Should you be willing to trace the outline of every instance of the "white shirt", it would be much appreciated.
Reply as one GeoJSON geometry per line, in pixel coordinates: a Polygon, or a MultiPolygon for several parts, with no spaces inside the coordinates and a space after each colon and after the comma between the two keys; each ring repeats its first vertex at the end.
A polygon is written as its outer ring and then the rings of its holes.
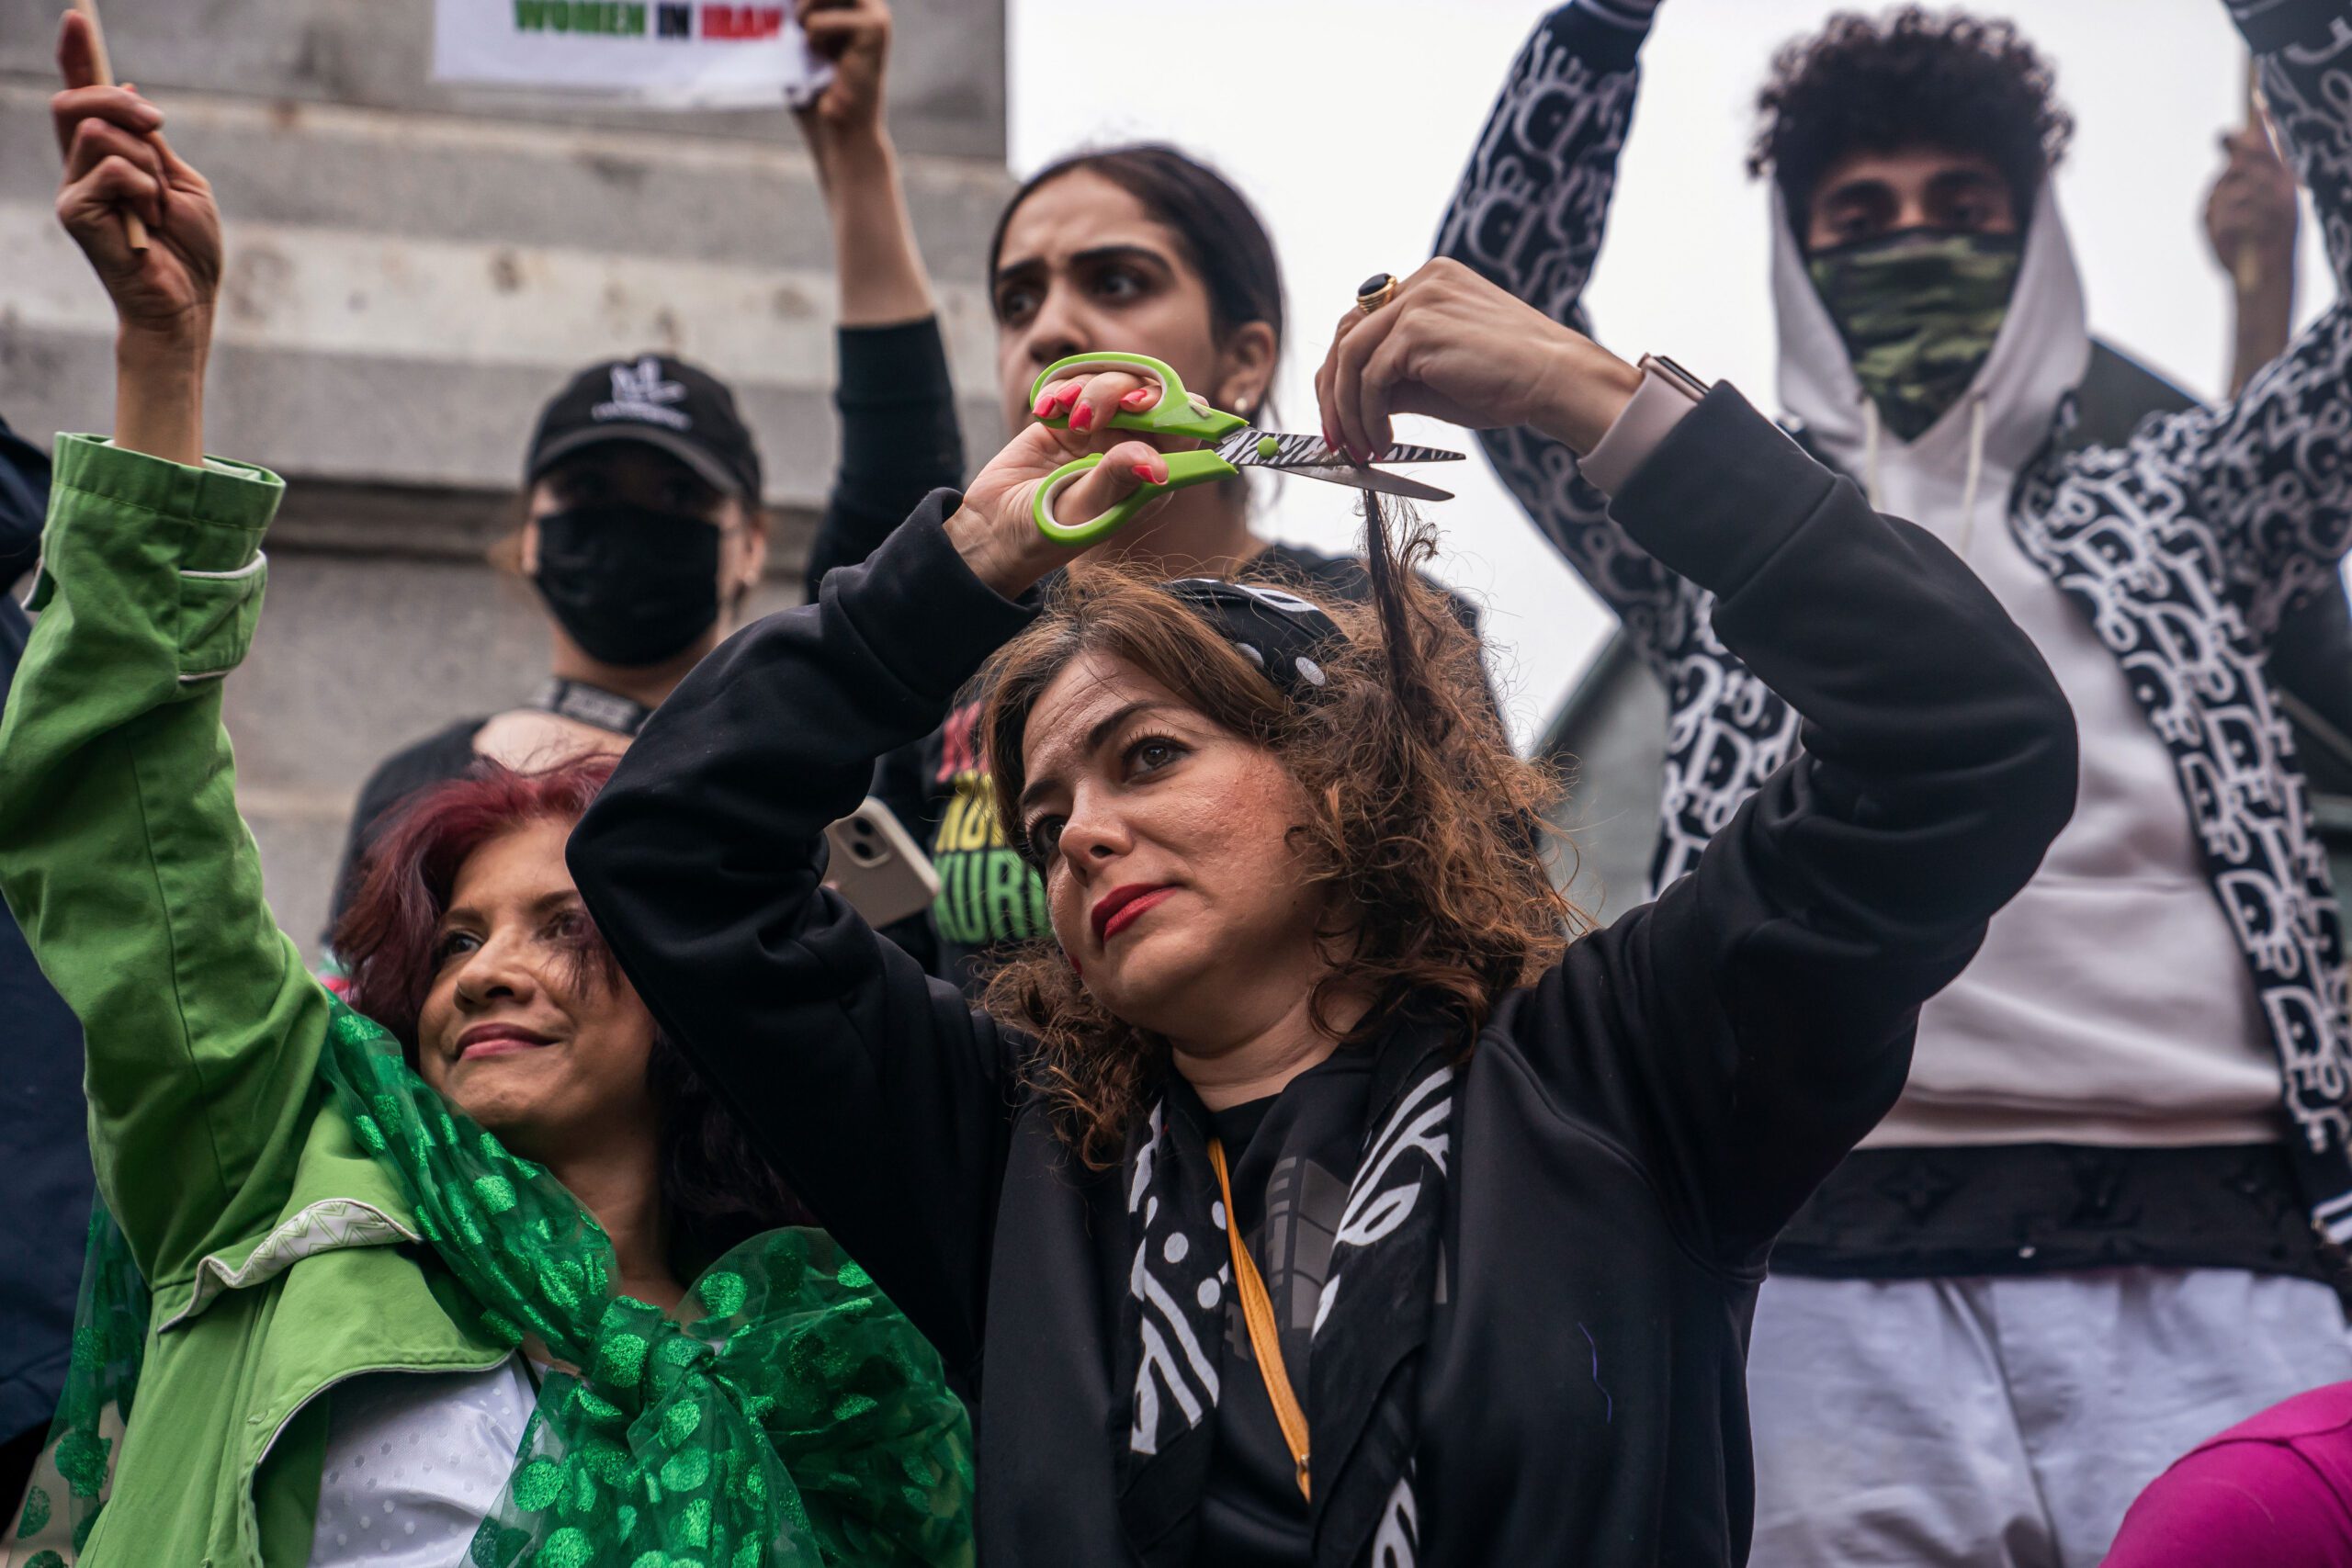
{"type": "Polygon", "coordinates": [[[329,1427],[309,1568],[447,1568],[466,1562],[472,1536],[503,1494],[537,1396],[520,1355],[484,1371],[435,1373],[374,1372],[336,1384],[330,1392],[329,1427]]]}

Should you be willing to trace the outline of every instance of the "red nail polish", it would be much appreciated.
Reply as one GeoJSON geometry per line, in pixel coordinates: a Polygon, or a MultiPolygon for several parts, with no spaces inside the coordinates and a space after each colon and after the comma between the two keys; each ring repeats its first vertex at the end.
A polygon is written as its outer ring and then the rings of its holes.
{"type": "Polygon", "coordinates": [[[1136,478],[1148,483],[1161,484],[1166,483],[1167,472],[1164,463],[1151,462],[1138,462],[1131,466],[1131,470],[1136,478]]]}
{"type": "Polygon", "coordinates": [[[1056,394],[1048,393],[1038,399],[1033,407],[1033,416],[1041,419],[1051,417],[1057,400],[1056,394]]]}
{"type": "Polygon", "coordinates": [[[1093,418],[1093,410],[1091,404],[1080,404],[1071,414],[1069,420],[1069,428],[1075,431],[1084,432],[1091,428],[1093,418]]]}
{"type": "Polygon", "coordinates": [[[1158,392],[1152,388],[1142,388],[1129,392],[1121,399],[1121,408],[1130,411],[1137,411],[1148,407],[1157,400],[1158,392]]]}

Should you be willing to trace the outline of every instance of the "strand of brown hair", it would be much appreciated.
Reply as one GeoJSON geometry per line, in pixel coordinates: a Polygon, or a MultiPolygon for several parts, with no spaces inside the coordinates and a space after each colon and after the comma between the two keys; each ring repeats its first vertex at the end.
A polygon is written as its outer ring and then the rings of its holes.
{"type": "Polygon", "coordinates": [[[1430,535],[1409,507],[1399,502],[1406,549],[1398,550],[1381,493],[1368,490],[1362,492],[1364,532],[1363,552],[1372,604],[1377,615],[1386,658],[1390,687],[1405,712],[1417,722],[1437,726],[1427,738],[1433,743],[1442,743],[1451,726],[1444,721],[1442,705],[1434,701],[1426,663],[1424,628],[1414,626],[1415,615],[1402,584],[1406,575],[1418,570],[1435,555],[1430,535]]]}

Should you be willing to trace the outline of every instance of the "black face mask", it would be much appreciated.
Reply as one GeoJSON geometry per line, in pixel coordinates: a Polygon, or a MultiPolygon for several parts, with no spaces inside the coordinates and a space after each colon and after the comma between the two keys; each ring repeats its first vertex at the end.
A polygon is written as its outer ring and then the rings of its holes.
{"type": "Polygon", "coordinates": [[[561,627],[591,658],[621,667],[657,664],[677,654],[709,628],[718,617],[719,527],[703,519],[622,503],[579,506],[539,518],[536,586],[561,627]]]}

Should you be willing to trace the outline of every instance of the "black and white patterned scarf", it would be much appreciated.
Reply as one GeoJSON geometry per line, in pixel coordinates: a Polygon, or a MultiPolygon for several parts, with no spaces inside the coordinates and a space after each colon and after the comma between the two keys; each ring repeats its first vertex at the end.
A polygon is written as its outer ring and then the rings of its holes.
{"type": "MultiPolygon", "coordinates": [[[[1418,1560],[1419,1511],[1412,1484],[1419,1358],[1437,1293],[1455,1076],[1439,1031],[1407,1027],[1380,1047],[1363,1155],[1348,1192],[1311,1336],[1307,1390],[1314,1554],[1317,1568],[1408,1568],[1418,1560]]],[[[1122,1314],[1120,1382],[1134,1389],[1119,1465],[1119,1506],[1128,1540],[1147,1564],[1189,1562],[1215,1438],[1231,1272],[1227,1215],[1206,1153],[1205,1136],[1190,1113],[1163,1097],[1136,1136],[1125,1163],[1132,1255],[1122,1314]]]]}

